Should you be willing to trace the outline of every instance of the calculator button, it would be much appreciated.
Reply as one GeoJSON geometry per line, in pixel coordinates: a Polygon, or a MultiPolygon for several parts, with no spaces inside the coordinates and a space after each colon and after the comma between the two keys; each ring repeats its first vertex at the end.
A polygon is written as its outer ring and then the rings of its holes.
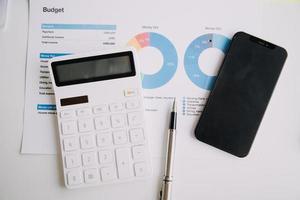
{"type": "Polygon", "coordinates": [[[80,159],[78,154],[69,154],[65,156],[65,160],[66,168],[73,168],[78,167],[82,164],[80,164],[80,159]]]}
{"type": "Polygon", "coordinates": [[[137,146],[132,147],[132,152],[134,161],[135,160],[143,160],[145,157],[145,146],[141,145],[137,146]]]}
{"type": "Polygon", "coordinates": [[[92,148],[96,146],[95,139],[94,135],[83,135],[85,136],[81,136],[80,139],[81,148],[84,149],[92,148]]]}
{"type": "Polygon", "coordinates": [[[125,116],[122,114],[115,114],[117,115],[112,115],[111,118],[111,123],[113,128],[120,128],[125,126],[126,124],[125,120],[125,116]]]}
{"type": "Polygon", "coordinates": [[[94,119],[95,125],[96,130],[102,130],[110,128],[110,124],[109,119],[107,116],[99,116],[101,117],[97,117],[94,119]]]}
{"type": "Polygon", "coordinates": [[[111,104],[110,105],[110,110],[113,112],[118,111],[122,111],[123,109],[123,104],[121,103],[113,103],[111,104]]]}
{"type": "Polygon", "coordinates": [[[104,164],[113,162],[113,153],[111,151],[107,150],[102,150],[104,151],[99,151],[99,158],[100,164],[104,164]]]}
{"type": "Polygon", "coordinates": [[[77,170],[73,170],[67,173],[67,179],[68,185],[77,185],[81,184],[83,180],[82,181],[82,176],[81,171],[77,170]]]}
{"type": "Polygon", "coordinates": [[[88,153],[83,153],[82,156],[82,160],[83,166],[91,166],[96,165],[97,161],[96,163],[96,153],[94,152],[86,152],[88,153]]]}
{"type": "Polygon", "coordinates": [[[78,109],[77,112],[77,116],[81,117],[82,116],[87,116],[91,114],[91,110],[88,108],[81,108],[83,109],[78,109]]]}
{"type": "Polygon", "coordinates": [[[63,139],[63,146],[65,151],[70,151],[77,150],[79,145],[78,146],[78,141],[76,137],[70,137],[63,139]]]}
{"type": "Polygon", "coordinates": [[[126,97],[130,97],[137,96],[137,90],[135,89],[128,89],[124,90],[124,96],[126,97]]]}
{"type": "Polygon", "coordinates": [[[130,137],[131,142],[136,144],[137,143],[141,143],[145,140],[144,136],[143,129],[139,128],[137,129],[132,129],[129,131],[130,137]]]}
{"type": "Polygon", "coordinates": [[[114,144],[118,144],[116,145],[122,144],[126,144],[128,140],[127,137],[126,131],[125,130],[122,130],[118,131],[114,131],[113,134],[114,144]]]}
{"type": "Polygon", "coordinates": [[[120,149],[116,149],[116,157],[118,173],[118,177],[121,179],[125,179],[131,177],[133,174],[132,166],[130,163],[130,149],[128,148],[118,148],[120,149]]]}
{"type": "Polygon", "coordinates": [[[91,118],[87,118],[89,119],[82,119],[78,120],[78,126],[79,132],[87,132],[93,130],[93,122],[91,118]]]}
{"type": "Polygon", "coordinates": [[[75,116],[75,114],[74,110],[65,110],[60,112],[60,117],[63,118],[71,118],[75,116]]]}
{"type": "Polygon", "coordinates": [[[111,133],[107,132],[105,133],[101,133],[97,134],[97,145],[100,147],[112,145],[112,137],[111,133]]]}
{"type": "Polygon", "coordinates": [[[103,104],[101,105],[95,106],[93,109],[93,113],[95,114],[104,113],[108,111],[107,105],[103,104]]]}
{"type": "Polygon", "coordinates": [[[129,125],[138,125],[142,124],[143,120],[142,121],[143,117],[141,112],[131,112],[133,113],[128,113],[128,121],[129,125]]]}
{"type": "Polygon", "coordinates": [[[134,166],[135,176],[140,177],[145,176],[147,173],[147,164],[145,162],[141,162],[139,163],[135,163],[134,166]]]}
{"type": "Polygon", "coordinates": [[[105,181],[111,181],[116,179],[117,178],[116,175],[116,171],[114,167],[110,166],[106,167],[104,167],[100,169],[101,175],[102,180],[105,181]]]}
{"type": "Polygon", "coordinates": [[[98,169],[94,168],[95,169],[88,169],[84,171],[84,179],[86,183],[96,183],[100,181],[100,178],[99,174],[98,169]]]}
{"type": "Polygon", "coordinates": [[[139,107],[140,105],[139,101],[137,100],[130,100],[132,101],[127,101],[126,104],[126,108],[129,109],[135,109],[139,107]]]}
{"type": "Polygon", "coordinates": [[[62,133],[65,135],[69,134],[73,134],[77,132],[77,128],[76,123],[75,121],[64,121],[61,123],[62,129],[62,133]]]}

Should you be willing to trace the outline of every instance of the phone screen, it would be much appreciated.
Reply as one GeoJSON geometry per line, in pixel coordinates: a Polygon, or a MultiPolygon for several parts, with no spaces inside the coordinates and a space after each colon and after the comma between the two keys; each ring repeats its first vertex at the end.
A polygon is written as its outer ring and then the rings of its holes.
{"type": "Polygon", "coordinates": [[[244,157],[248,154],[273,91],[287,56],[285,49],[250,35],[243,32],[239,32],[234,35],[231,44],[219,72],[217,79],[195,130],[195,134],[197,139],[208,144],[239,157],[244,157]]]}

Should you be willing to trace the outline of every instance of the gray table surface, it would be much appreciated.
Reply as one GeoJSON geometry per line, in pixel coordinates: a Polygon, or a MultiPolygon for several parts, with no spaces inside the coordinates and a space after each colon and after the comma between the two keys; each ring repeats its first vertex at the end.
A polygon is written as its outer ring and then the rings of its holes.
{"type": "MultiPolygon", "coordinates": [[[[218,171],[215,176],[225,173],[232,173],[232,180],[224,180],[211,176],[207,181],[200,179],[205,174],[200,167],[215,164],[204,162],[206,158],[185,160],[190,163],[180,162],[176,165],[177,180],[176,191],[174,191],[174,199],[263,199],[276,199],[293,200],[300,199],[300,88],[300,22],[300,1],[264,1],[262,16],[263,24],[262,36],[273,42],[285,47],[289,51],[289,56],[267,110],[254,145],[254,155],[259,155],[253,158],[253,169],[247,171],[247,180],[243,180],[243,177],[235,177],[235,171],[218,171]],[[231,184],[237,179],[239,184],[231,184]],[[208,181],[207,185],[202,183],[208,181]]],[[[55,156],[29,155],[23,155],[19,154],[22,136],[24,96],[28,23],[28,0],[9,0],[7,23],[5,29],[0,31],[0,161],[0,200],[17,200],[54,199],[101,199],[105,200],[120,199],[156,199],[156,193],[160,184],[159,177],[155,176],[148,181],[144,182],[123,184],[78,190],[66,190],[63,185],[59,159],[55,156]]],[[[188,145],[178,143],[178,160],[184,159],[184,150],[188,145]]],[[[153,162],[160,163],[162,162],[158,159],[153,162]]]]}

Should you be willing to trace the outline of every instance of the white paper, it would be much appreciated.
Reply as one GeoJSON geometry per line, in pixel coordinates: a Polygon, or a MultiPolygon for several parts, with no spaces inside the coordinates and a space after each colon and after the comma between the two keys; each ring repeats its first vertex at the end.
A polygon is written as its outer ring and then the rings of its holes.
{"type": "Polygon", "coordinates": [[[26,100],[24,118],[24,129],[22,147],[22,153],[45,154],[53,154],[57,152],[57,145],[58,137],[53,93],[47,67],[47,61],[49,57],[65,54],[74,53],[118,46],[133,46],[138,50],[143,76],[143,83],[146,111],[146,122],[153,157],[160,157],[164,145],[170,109],[173,97],[177,97],[179,114],[178,121],[178,133],[180,134],[181,144],[186,144],[189,148],[185,151],[193,153],[193,146],[197,145],[193,132],[209,93],[214,77],[217,73],[227,47],[233,34],[240,30],[256,34],[260,32],[260,7],[258,1],[241,1],[237,0],[219,1],[202,1],[198,0],[176,1],[167,0],[163,1],[156,0],[148,1],[118,1],[114,0],[106,1],[92,0],[88,1],[70,0],[53,0],[51,1],[30,1],[30,19],[26,81],[26,100]]]}

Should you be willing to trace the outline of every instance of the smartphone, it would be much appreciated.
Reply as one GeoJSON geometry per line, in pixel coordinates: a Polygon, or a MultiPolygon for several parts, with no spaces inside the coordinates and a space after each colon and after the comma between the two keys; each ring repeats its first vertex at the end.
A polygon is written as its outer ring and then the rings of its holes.
{"type": "Polygon", "coordinates": [[[283,48],[261,39],[243,32],[239,32],[234,35],[227,54],[220,69],[214,86],[211,92],[206,105],[201,115],[195,130],[195,135],[197,139],[224,151],[239,157],[243,157],[247,156],[249,152],[273,91],[287,57],[287,51],[283,48]]]}

